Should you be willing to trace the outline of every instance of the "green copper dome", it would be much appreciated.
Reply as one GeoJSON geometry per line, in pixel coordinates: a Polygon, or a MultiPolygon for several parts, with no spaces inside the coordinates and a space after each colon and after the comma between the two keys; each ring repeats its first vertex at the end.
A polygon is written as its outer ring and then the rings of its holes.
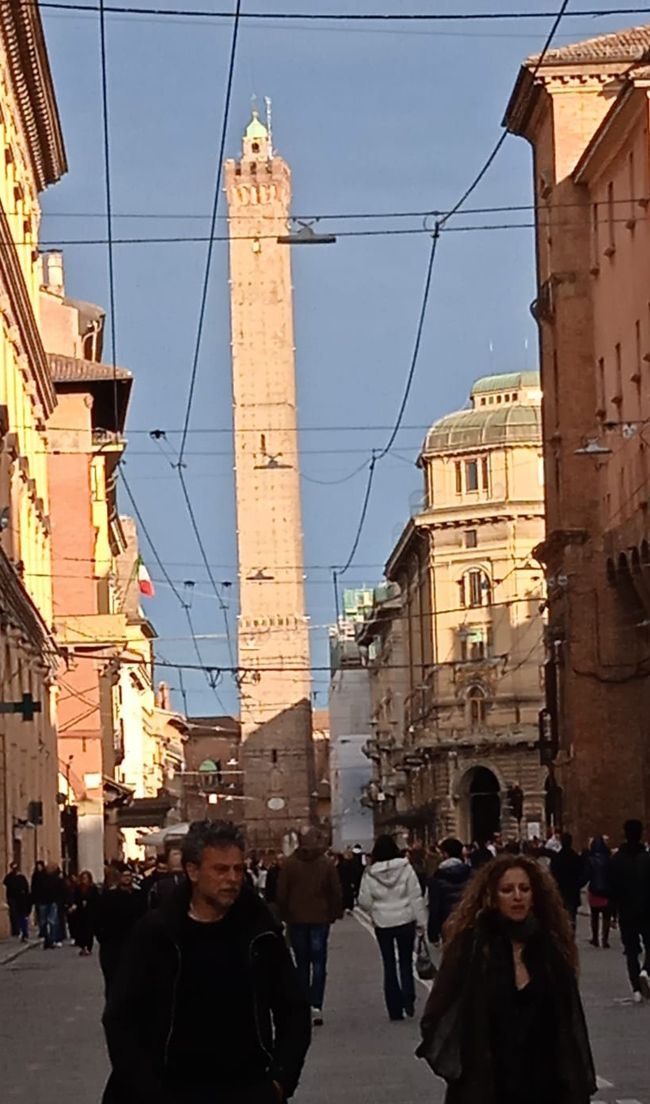
{"type": "Polygon", "coordinates": [[[536,371],[488,376],[477,380],[471,390],[472,407],[446,416],[434,423],[428,433],[422,451],[423,456],[440,453],[525,443],[536,445],[541,443],[542,434],[540,377],[536,371]]]}

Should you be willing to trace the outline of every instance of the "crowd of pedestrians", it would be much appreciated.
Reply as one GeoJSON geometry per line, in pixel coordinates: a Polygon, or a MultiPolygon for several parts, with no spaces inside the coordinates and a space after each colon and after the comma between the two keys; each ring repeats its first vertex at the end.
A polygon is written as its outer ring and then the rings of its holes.
{"type": "Polygon", "coordinates": [[[269,1104],[287,1099],[296,1088],[313,1027],[323,1027],[330,926],[358,906],[376,933],[386,1009],[391,1022],[413,1017],[416,1011],[415,964],[434,980],[423,1016],[419,1054],[448,1085],[446,1104],[586,1104],[596,1084],[577,981],[576,919],[584,893],[589,906],[592,947],[609,949],[612,930],[618,927],[634,1002],[650,999],[650,857],[640,821],[629,820],[618,848],[597,835],[582,854],[574,849],[571,835],[552,832],[545,841],[505,842],[498,836],[467,846],[452,837],[431,848],[418,843],[402,851],[392,835],[379,836],[369,856],[357,845],[333,855],[316,829],[305,830],[293,854],[245,854],[243,839],[231,824],[202,822],[192,825],[184,841],[150,863],[111,863],[99,887],[87,871],[65,878],[56,864],[37,863],[30,879],[12,862],[4,883],[13,936],[28,941],[30,916],[46,951],[73,941],[81,957],[91,957],[97,941],[106,997],[104,1022],[112,1069],[103,1104],[202,1104],[211,1099],[212,1065],[205,1056],[217,1054],[222,1104],[269,1104]]]}

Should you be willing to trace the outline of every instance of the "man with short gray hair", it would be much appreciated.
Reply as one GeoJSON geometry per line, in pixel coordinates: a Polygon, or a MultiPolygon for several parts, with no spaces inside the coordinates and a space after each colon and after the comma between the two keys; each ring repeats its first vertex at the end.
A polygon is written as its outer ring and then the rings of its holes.
{"type": "Polygon", "coordinates": [[[280,1104],[295,1092],[310,1039],[309,1010],[279,928],[265,904],[244,885],[245,867],[243,839],[232,823],[198,822],[192,824],[183,845],[183,862],[187,880],[160,909],[151,911],[136,927],[109,997],[103,1019],[113,1071],[104,1095],[104,1104],[280,1104]]]}

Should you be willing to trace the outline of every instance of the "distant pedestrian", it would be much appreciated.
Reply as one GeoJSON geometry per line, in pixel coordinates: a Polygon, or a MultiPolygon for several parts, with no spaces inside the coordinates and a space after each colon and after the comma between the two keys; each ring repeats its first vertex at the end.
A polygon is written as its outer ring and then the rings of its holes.
{"type": "Polygon", "coordinates": [[[353,911],[355,905],[357,894],[357,866],[351,848],[347,848],[344,853],[339,855],[337,861],[337,871],[341,885],[343,904],[344,909],[349,912],[353,911]]]}
{"type": "Polygon", "coordinates": [[[277,902],[277,890],[280,871],[285,859],[284,853],[280,852],[271,856],[268,868],[264,889],[263,896],[276,921],[281,923],[280,911],[277,902]]]}
{"type": "Polygon", "coordinates": [[[639,1003],[643,998],[650,999],[650,855],[642,842],[643,826],[639,820],[631,819],[624,824],[625,841],[611,860],[610,876],[613,901],[617,908],[620,933],[626,959],[629,978],[635,1002],[639,1003]]]}
{"type": "Polygon", "coordinates": [[[395,1021],[402,1020],[405,1014],[412,1018],[415,1008],[415,984],[413,972],[413,954],[416,931],[424,932],[426,921],[426,911],[419,879],[410,861],[402,856],[393,838],[383,834],[376,841],[371,858],[371,865],[364,871],[359,894],[359,905],[372,919],[383,962],[384,974],[384,995],[389,1018],[395,1021]]]}
{"type": "Polygon", "coordinates": [[[428,929],[429,940],[433,943],[438,943],[441,938],[445,924],[462,897],[472,872],[470,866],[463,861],[463,844],[455,838],[447,838],[439,845],[443,858],[434,875],[429,879],[427,887],[429,908],[428,929]]]}
{"type": "Polygon", "coordinates": [[[174,847],[169,850],[166,861],[159,863],[157,867],[157,873],[149,892],[148,903],[150,908],[158,908],[164,905],[168,899],[172,896],[177,888],[185,884],[186,878],[182,863],[182,853],[180,847],[174,847]]]}
{"type": "Polygon", "coordinates": [[[114,887],[103,892],[97,902],[94,920],[95,931],[100,945],[99,954],[100,964],[104,978],[106,997],[116,976],[127,941],[133,929],[146,910],[146,898],[142,891],[134,886],[133,873],[127,868],[121,872],[118,884],[114,887]]]}
{"type": "Polygon", "coordinates": [[[18,862],[12,862],[3,880],[10,920],[11,935],[20,938],[22,942],[27,942],[29,935],[28,919],[31,907],[29,884],[25,875],[21,873],[18,862]]]}
{"type": "Polygon", "coordinates": [[[74,917],[75,939],[81,958],[91,955],[93,950],[99,898],[98,890],[94,883],[92,873],[86,870],[80,873],[78,884],[74,892],[72,905],[70,911],[74,917]]]}
{"type": "Polygon", "coordinates": [[[326,857],[324,844],[319,830],[311,828],[302,834],[299,847],[283,864],[278,881],[277,898],[281,916],[288,926],[289,937],[305,992],[309,995],[313,1024],[320,1027],[323,1023],[323,1008],[327,971],[327,957],[330,926],[343,915],[341,887],[334,863],[326,857]]]}
{"type": "Polygon", "coordinates": [[[30,889],[30,895],[31,901],[35,914],[35,920],[38,930],[39,937],[44,939],[45,935],[43,918],[44,916],[44,889],[46,882],[46,873],[45,862],[42,860],[37,860],[32,873],[30,889]]]}
{"type": "Polygon", "coordinates": [[[443,959],[422,1019],[422,1042],[417,1051],[448,1084],[446,1104],[587,1104],[596,1087],[595,1072],[576,978],[577,954],[570,923],[553,879],[534,861],[524,857],[505,855],[477,872],[447,926],[443,959]]]}
{"type": "Polygon", "coordinates": [[[591,921],[591,944],[596,947],[600,947],[600,930],[602,925],[602,947],[608,949],[611,918],[611,878],[610,874],[611,860],[610,850],[602,836],[597,836],[592,840],[587,857],[588,893],[591,921]]]}
{"type": "Polygon", "coordinates": [[[579,854],[573,849],[573,839],[571,833],[563,833],[561,837],[561,846],[559,851],[553,851],[550,863],[550,871],[557,884],[558,888],[566,909],[569,914],[573,928],[576,928],[577,913],[580,902],[581,890],[587,879],[587,874],[583,860],[579,854]]]}
{"type": "Polygon", "coordinates": [[[358,897],[360,886],[366,863],[366,858],[362,846],[357,842],[352,848],[352,854],[355,865],[355,896],[358,897]]]}
{"type": "Polygon", "coordinates": [[[52,862],[45,867],[43,876],[38,875],[36,885],[40,902],[38,906],[39,922],[39,928],[43,933],[43,949],[47,950],[62,946],[62,941],[59,937],[60,919],[59,911],[64,901],[65,893],[65,887],[61,871],[56,863],[52,862]]]}
{"type": "Polygon", "coordinates": [[[310,1038],[309,1008],[282,936],[263,901],[244,886],[245,865],[242,838],[232,824],[202,822],[191,825],[182,847],[187,878],[157,910],[150,910],[135,928],[109,996],[103,1019],[112,1069],[102,1104],[280,1104],[295,1093],[310,1038]]]}
{"type": "Polygon", "coordinates": [[[483,866],[492,861],[496,857],[489,848],[486,840],[479,840],[472,849],[469,858],[470,865],[473,871],[479,870],[483,866]]]}

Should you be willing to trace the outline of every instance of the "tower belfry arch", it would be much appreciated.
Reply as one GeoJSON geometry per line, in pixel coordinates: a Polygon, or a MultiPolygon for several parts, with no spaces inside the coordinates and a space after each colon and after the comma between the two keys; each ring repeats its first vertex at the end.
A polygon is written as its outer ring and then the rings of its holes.
{"type": "Polygon", "coordinates": [[[244,135],[241,158],[225,162],[225,181],[229,215],[232,376],[240,610],[238,628],[245,819],[250,843],[258,847],[278,847],[288,831],[312,822],[314,781],[309,635],[305,604],[290,250],[276,241],[287,229],[291,200],[291,176],[288,164],[274,153],[271,136],[255,106],[244,135]]]}

